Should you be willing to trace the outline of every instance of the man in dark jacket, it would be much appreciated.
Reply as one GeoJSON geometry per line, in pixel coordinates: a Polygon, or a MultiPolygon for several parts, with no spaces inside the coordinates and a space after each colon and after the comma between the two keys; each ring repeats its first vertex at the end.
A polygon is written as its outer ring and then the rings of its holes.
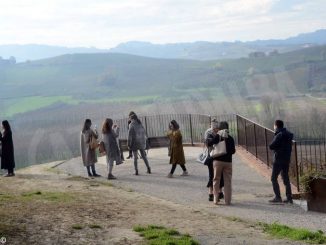
{"type": "Polygon", "coordinates": [[[286,188],[286,195],[287,199],[283,203],[293,203],[292,197],[291,186],[288,173],[289,171],[290,161],[291,157],[292,147],[293,134],[284,128],[284,123],[280,120],[276,120],[274,124],[275,135],[273,140],[269,146],[270,149],[274,151],[273,164],[272,174],[271,179],[273,185],[273,189],[276,197],[268,202],[275,203],[281,203],[282,201],[279,184],[278,183],[278,178],[279,174],[281,174],[284,184],[286,188]]]}

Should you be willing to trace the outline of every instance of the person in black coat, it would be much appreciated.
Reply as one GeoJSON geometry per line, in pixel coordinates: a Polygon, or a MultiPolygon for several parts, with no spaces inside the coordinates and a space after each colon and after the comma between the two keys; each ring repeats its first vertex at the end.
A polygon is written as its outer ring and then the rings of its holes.
{"type": "Polygon", "coordinates": [[[0,139],[2,147],[1,162],[1,169],[7,169],[8,171],[7,175],[4,177],[10,177],[15,176],[14,171],[15,166],[14,153],[14,148],[11,128],[9,123],[6,119],[5,121],[2,121],[2,125],[3,133],[0,132],[0,139]]]}
{"type": "Polygon", "coordinates": [[[284,126],[284,122],[280,120],[276,120],[274,124],[275,135],[272,142],[269,146],[270,149],[274,151],[273,164],[271,180],[273,185],[273,190],[275,195],[274,199],[273,199],[268,202],[274,203],[278,203],[282,202],[282,200],[280,192],[280,188],[278,182],[278,178],[279,174],[281,174],[284,184],[286,188],[286,195],[287,199],[283,203],[293,203],[292,196],[291,186],[288,173],[289,171],[290,161],[291,157],[292,147],[293,134],[287,130],[284,126]]]}

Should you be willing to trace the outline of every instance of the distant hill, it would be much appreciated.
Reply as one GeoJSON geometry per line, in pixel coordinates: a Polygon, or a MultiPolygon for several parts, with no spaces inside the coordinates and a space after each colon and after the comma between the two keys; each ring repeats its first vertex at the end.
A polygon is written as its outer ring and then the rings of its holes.
{"type": "Polygon", "coordinates": [[[199,60],[209,60],[231,58],[239,58],[248,56],[249,53],[257,51],[264,52],[270,52],[274,50],[277,50],[282,53],[299,49],[309,45],[311,46],[316,45],[321,45],[326,44],[326,29],[324,29],[309,33],[301,34],[297,36],[282,40],[261,40],[246,42],[202,42],[186,43],[164,44],[154,44],[147,42],[140,42],[134,41],[121,44],[110,50],[110,52],[131,54],[149,57],[160,58],[194,59],[199,60]]]}
{"type": "Polygon", "coordinates": [[[54,57],[66,54],[89,53],[105,53],[107,52],[129,54],[154,58],[175,59],[211,60],[247,57],[249,53],[256,52],[269,52],[276,50],[281,53],[292,51],[308,46],[321,45],[326,44],[326,29],[309,33],[301,34],[297,36],[282,40],[260,40],[248,42],[243,42],[239,41],[233,42],[209,42],[201,41],[189,43],[158,44],[154,44],[147,42],[143,42],[133,41],[120,44],[116,48],[108,49],[87,48],[81,47],[73,48],[45,45],[32,44],[26,45],[0,45],[0,57],[7,59],[12,56],[16,58],[17,62],[24,62],[27,60],[36,60],[54,57]]]}
{"type": "Polygon", "coordinates": [[[4,58],[8,58],[12,56],[15,57],[18,62],[23,62],[27,60],[35,60],[53,57],[62,55],[66,54],[83,53],[99,53],[108,52],[108,50],[104,50],[95,48],[88,48],[80,47],[72,48],[56,46],[44,45],[33,44],[23,45],[19,45],[12,44],[8,45],[0,45],[0,56],[4,58]]]}
{"type": "Polygon", "coordinates": [[[0,85],[1,89],[0,102],[0,113],[5,111],[7,116],[41,107],[46,107],[58,103],[70,104],[131,101],[149,103],[160,100],[165,101],[183,100],[195,96],[204,99],[209,99],[231,97],[243,97],[273,93],[288,95],[308,93],[313,89],[317,91],[326,90],[326,46],[317,46],[277,55],[257,58],[246,58],[204,61],[173,59],[156,59],[124,54],[107,53],[99,54],[78,54],[58,56],[54,58],[8,65],[0,65],[0,85]]]}

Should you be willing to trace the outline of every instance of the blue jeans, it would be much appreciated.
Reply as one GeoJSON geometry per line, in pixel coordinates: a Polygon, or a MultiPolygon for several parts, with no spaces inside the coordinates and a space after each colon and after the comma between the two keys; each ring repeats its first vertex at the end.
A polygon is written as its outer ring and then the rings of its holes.
{"type": "Polygon", "coordinates": [[[273,164],[271,180],[273,185],[273,188],[275,195],[276,198],[281,199],[280,188],[278,182],[278,178],[279,174],[281,174],[286,190],[286,196],[288,200],[292,200],[292,195],[291,186],[289,178],[289,173],[288,175],[289,169],[289,163],[275,163],[273,164]]]}

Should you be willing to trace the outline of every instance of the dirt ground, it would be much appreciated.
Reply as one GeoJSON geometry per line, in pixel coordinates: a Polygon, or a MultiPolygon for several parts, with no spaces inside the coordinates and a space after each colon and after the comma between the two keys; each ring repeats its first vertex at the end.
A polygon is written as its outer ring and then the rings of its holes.
{"type": "MultiPolygon", "coordinates": [[[[0,177],[0,237],[5,237],[8,244],[146,244],[144,240],[131,229],[136,225],[154,224],[174,228],[183,233],[188,233],[202,244],[280,244],[279,240],[273,240],[263,233],[260,228],[253,224],[230,217],[221,217],[215,214],[185,206],[135,192],[130,189],[125,189],[114,186],[114,182],[106,182],[64,174],[52,168],[57,163],[51,163],[31,167],[17,171],[16,177],[10,178],[0,177]]],[[[282,244],[294,244],[294,242],[281,241],[282,244]]]]}

